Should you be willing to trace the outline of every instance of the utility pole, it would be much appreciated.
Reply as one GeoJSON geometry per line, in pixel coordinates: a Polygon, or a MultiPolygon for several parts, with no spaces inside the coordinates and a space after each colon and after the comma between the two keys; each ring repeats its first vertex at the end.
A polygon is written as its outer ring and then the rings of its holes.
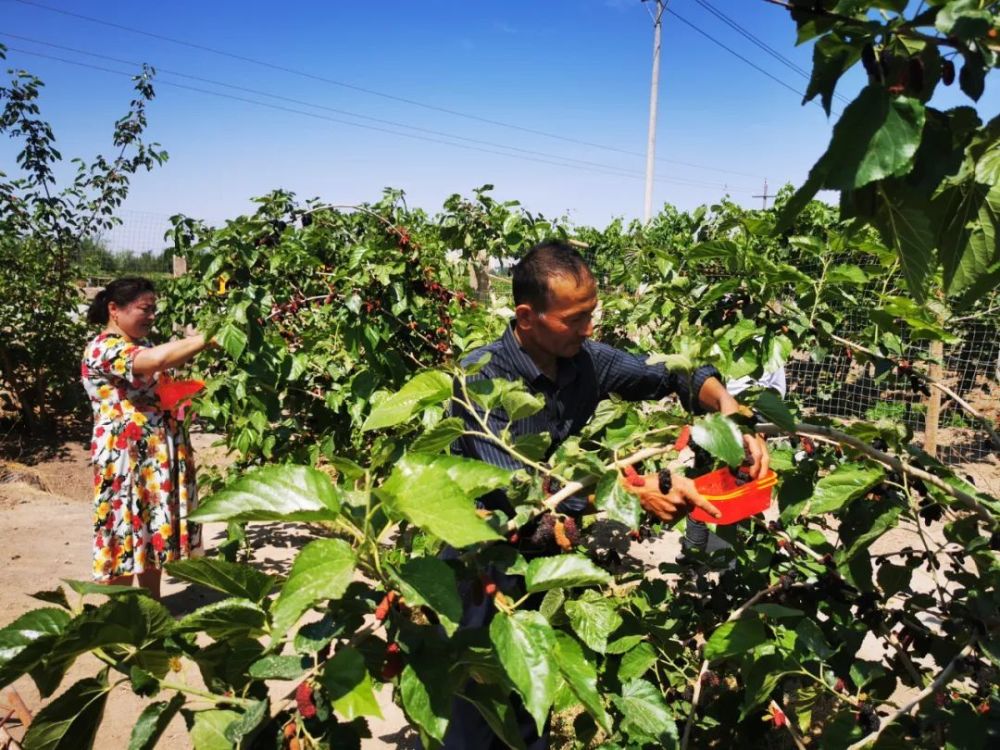
{"type": "Polygon", "coordinates": [[[666,6],[665,0],[655,0],[656,12],[650,11],[654,26],[654,37],[649,116],[645,181],[644,216],[644,224],[648,224],[652,217],[653,189],[657,110],[659,79],[661,39],[661,26],[662,16],[666,6]]]}
{"type": "Polygon", "coordinates": [[[754,195],[751,197],[758,198],[763,198],[762,204],[763,203],[762,207],[765,211],[767,208],[767,200],[775,195],[768,195],[768,183],[765,177],[764,183],[763,194],[761,195],[754,195]]]}

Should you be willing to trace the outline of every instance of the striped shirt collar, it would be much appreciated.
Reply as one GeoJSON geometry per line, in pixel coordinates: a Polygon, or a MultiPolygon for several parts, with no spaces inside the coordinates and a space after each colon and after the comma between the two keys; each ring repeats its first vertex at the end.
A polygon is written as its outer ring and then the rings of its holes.
{"type": "MultiPolygon", "coordinates": [[[[538,385],[541,378],[544,383],[552,383],[548,376],[541,370],[518,341],[514,331],[516,321],[512,321],[500,340],[500,348],[513,369],[527,384],[538,385]]],[[[580,352],[571,359],[557,358],[557,384],[560,388],[573,381],[577,374],[577,366],[576,359],[584,354],[589,342],[585,342],[580,352]]]]}

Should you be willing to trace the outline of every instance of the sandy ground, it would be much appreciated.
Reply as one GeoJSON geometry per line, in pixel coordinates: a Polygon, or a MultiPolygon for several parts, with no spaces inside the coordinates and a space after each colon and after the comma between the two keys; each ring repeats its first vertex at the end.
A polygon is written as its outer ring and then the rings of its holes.
{"type": "MultiPolygon", "coordinates": [[[[56,588],[62,579],[89,579],[91,552],[90,524],[92,480],[89,467],[89,446],[67,443],[55,458],[30,467],[45,489],[21,482],[0,484],[0,509],[4,522],[0,528],[0,624],[7,624],[29,610],[45,605],[30,596],[33,592],[56,588]]],[[[248,534],[253,542],[255,562],[270,572],[286,573],[296,552],[311,538],[307,529],[272,525],[251,525],[248,534]]],[[[127,747],[135,720],[146,705],[163,697],[148,699],[137,697],[126,684],[113,689],[96,740],[96,747],[127,747]]],[[[365,741],[365,749],[415,747],[416,734],[408,728],[401,710],[392,702],[390,689],[385,687],[379,697],[384,719],[371,721],[372,739],[365,741]]],[[[164,604],[176,615],[182,615],[208,601],[212,595],[205,590],[165,576],[162,591],[164,604]]],[[[162,736],[158,747],[180,750],[192,747],[182,717],[176,716],[162,736]]],[[[61,690],[98,671],[101,663],[87,655],[76,662],[65,677],[61,690]]],[[[44,705],[31,679],[23,676],[13,687],[34,714],[44,705]]],[[[211,448],[211,437],[195,434],[192,439],[201,464],[219,460],[218,449],[211,448]]],[[[207,549],[224,539],[224,524],[211,524],[205,529],[207,549]]],[[[177,679],[196,686],[202,685],[197,669],[190,665],[177,679]]],[[[295,687],[292,683],[277,685],[272,698],[279,699],[295,687]]],[[[6,726],[15,740],[23,737],[23,730],[14,720],[6,726]]],[[[6,716],[9,699],[0,693],[0,712],[6,716]]]]}
{"type": "MultiPolygon", "coordinates": [[[[51,458],[30,467],[41,487],[19,482],[0,484],[0,508],[4,521],[0,530],[0,624],[7,623],[41,604],[29,595],[36,591],[55,588],[63,578],[87,579],[90,566],[91,479],[87,446],[68,442],[51,458]]],[[[311,538],[306,528],[272,525],[253,525],[249,531],[253,544],[255,562],[268,571],[286,572],[297,550],[311,538]]],[[[127,747],[134,720],[150,700],[135,696],[125,684],[113,690],[96,742],[102,747],[127,747]]],[[[372,739],[365,741],[364,748],[418,748],[415,733],[407,727],[402,712],[392,701],[390,688],[384,688],[379,699],[385,719],[372,721],[372,739]]],[[[211,596],[205,590],[165,577],[163,589],[164,604],[177,616],[198,607],[211,596]]],[[[669,532],[661,538],[634,545],[631,553],[654,571],[660,562],[674,560],[679,550],[679,535],[669,532]]],[[[962,467],[982,490],[1000,495],[1000,468],[996,462],[962,467]]],[[[921,545],[913,528],[899,528],[879,540],[873,552],[921,545]]],[[[192,746],[180,715],[168,727],[158,746],[181,749],[192,746]]],[[[224,461],[209,435],[194,435],[195,447],[202,465],[224,461]]],[[[75,663],[63,683],[63,688],[98,671],[98,660],[86,656],[75,663]]],[[[31,679],[24,677],[13,685],[33,713],[43,705],[31,679]]],[[[223,525],[211,525],[205,530],[208,548],[224,537],[223,525]]],[[[925,575],[916,575],[913,589],[932,591],[935,583],[925,575]]],[[[874,639],[863,648],[865,658],[880,658],[883,650],[874,639]]],[[[197,670],[192,666],[180,677],[192,685],[201,684],[197,670]]],[[[22,737],[23,729],[13,722],[6,727],[16,739],[22,737]]],[[[282,697],[293,685],[276,686],[274,698],[282,697]]],[[[0,696],[0,711],[6,715],[6,696],[0,696]]],[[[931,530],[933,537],[940,538],[940,528],[931,530]]]]}

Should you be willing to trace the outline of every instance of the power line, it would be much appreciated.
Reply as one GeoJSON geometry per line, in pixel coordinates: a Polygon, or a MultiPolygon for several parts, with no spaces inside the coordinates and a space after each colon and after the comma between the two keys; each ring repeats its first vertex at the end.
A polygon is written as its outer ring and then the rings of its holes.
{"type": "MultiPolygon", "coordinates": [[[[482,147],[453,142],[438,138],[397,131],[373,125],[367,125],[316,113],[261,101],[245,97],[210,90],[169,81],[159,80],[157,84],[251,104],[275,110],[363,129],[376,131],[407,138],[429,142],[480,152],[560,167],[567,167],[597,174],[635,179],[642,179],[641,174],[622,171],[615,167],[607,166],[601,169],[547,159],[519,155],[482,147]]],[[[99,71],[132,78],[132,73],[122,71],[42,53],[8,46],[9,50],[99,71]]],[[[677,178],[659,178],[658,181],[696,187],[716,189],[722,188],[734,192],[746,193],[752,190],[714,183],[705,183],[677,178]]]]}
{"type": "MultiPolygon", "coordinates": [[[[633,175],[641,175],[641,172],[617,166],[487,141],[366,115],[269,92],[172,70],[155,65],[157,72],[214,85],[246,93],[272,98],[290,103],[324,110],[382,124],[454,139],[496,148],[501,148],[531,155],[563,160],[601,169],[613,170],[633,175]]],[[[135,67],[141,66],[141,62],[114,57],[7,32],[0,32],[0,36],[11,38],[108,61],[135,67]]],[[[703,182],[704,186],[723,187],[720,183],[703,182]]]]}
{"type": "MultiPolygon", "coordinates": [[[[594,172],[599,170],[564,163],[526,157],[521,157],[506,153],[447,141],[440,139],[400,132],[376,126],[366,125],[293,108],[188,85],[160,79],[156,84],[252,104],[280,111],[306,116],[317,119],[424,141],[459,147],[482,152],[506,156],[556,165],[572,167],[594,172]]],[[[133,77],[131,73],[42,53],[11,47],[7,48],[12,51],[44,58],[68,64],[122,76],[133,77]]],[[[614,171],[617,168],[603,169],[598,173],[630,177],[637,175],[614,171]]]]}
{"type": "MultiPolygon", "coordinates": [[[[677,19],[714,43],[775,82],[799,96],[804,98],[805,94],[783,80],[774,75],[706,32],[696,25],[678,14],[678,13],[668,7],[667,12],[677,19]]],[[[813,100],[814,105],[821,106],[820,102],[813,100]]],[[[25,0],[18,0],[16,1],[22,2],[25,0]]]]}
{"type": "Polygon", "coordinates": [[[704,0],[695,0],[698,4],[773,57],[804,78],[809,80],[810,76],[807,71],[768,45],[731,18],[704,0]]]}
{"type": "MultiPolygon", "coordinates": [[[[811,80],[811,75],[804,69],[779,52],[748,30],[744,26],[713,6],[705,0],[695,0],[703,8],[743,36],[756,46],[807,80],[811,80]]],[[[847,97],[839,93],[833,94],[840,100],[846,104],[850,101],[847,97]]]]}
{"type": "MultiPolygon", "coordinates": [[[[452,142],[438,138],[430,138],[330,117],[323,117],[314,113],[271,104],[244,97],[235,96],[160,79],[159,84],[270,108],[370,130],[503,156],[559,166],[569,167],[600,174],[641,179],[641,173],[624,169],[613,165],[608,165],[523,149],[502,144],[497,144],[369,117],[265,92],[176,72],[172,74],[239,90],[271,97],[305,106],[316,107],[399,127],[435,134],[448,138],[457,138],[467,141],[544,157],[538,158],[523,157],[489,148],[480,148],[452,142]],[[583,167],[565,161],[581,163],[583,167]]],[[[660,181],[688,186],[726,190],[749,194],[753,189],[718,183],[666,177],[660,181]]],[[[132,73],[114,70],[56,56],[10,47],[11,50],[78,66],[131,77],[132,73]]],[[[80,51],[85,54],[129,65],[140,65],[131,61],[80,51]]],[[[72,50],[72,48],[40,42],[63,49],[72,50]]],[[[18,36],[0,32],[4,36],[18,36]]]]}
{"type": "MultiPolygon", "coordinates": [[[[21,4],[156,39],[282,72],[425,109],[501,127],[598,149],[634,156],[645,157],[642,152],[628,150],[522,126],[403,97],[314,74],[310,72],[271,63],[254,58],[132,27],[46,5],[32,0],[12,0],[21,4]]],[[[731,170],[661,157],[658,161],[704,170],[755,178],[760,176],[731,170]]]]}

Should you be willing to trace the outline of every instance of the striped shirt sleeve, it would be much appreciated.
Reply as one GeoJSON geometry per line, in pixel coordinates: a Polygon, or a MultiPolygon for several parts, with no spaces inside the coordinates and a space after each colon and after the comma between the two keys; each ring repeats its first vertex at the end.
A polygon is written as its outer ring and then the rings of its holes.
{"type": "Polygon", "coordinates": [[[714,377],[721,380],[721,375],[714,366],[701,366],[689,374],[668,372],[662,364],[651,365],[646,363],[645,358],[604,344],[594,343],[591,347],[602,398],[614,394],[631,401],[658,400],[670,394],[676,394],[683,407],[693,413],[699,414],[705,412],[698,399],[701,388],[709,378],[714,377]]]}

